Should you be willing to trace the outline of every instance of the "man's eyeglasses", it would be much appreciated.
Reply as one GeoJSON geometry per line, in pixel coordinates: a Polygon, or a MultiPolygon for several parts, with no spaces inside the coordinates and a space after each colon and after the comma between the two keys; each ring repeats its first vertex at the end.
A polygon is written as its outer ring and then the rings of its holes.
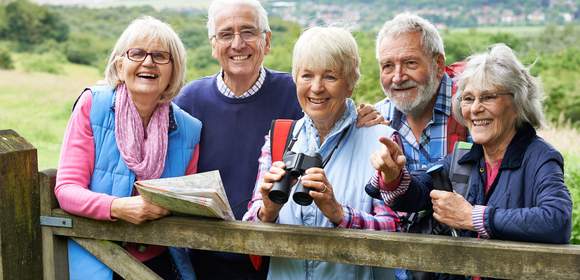
{"type": "Polygon", "coordinates": [[[266,32],[264,31],[261,32],[255,29],[250,29],[246,30],[243,30],[239,32],[233,32],[225,31],[219,32],[215,35],[213,36],[219,43],[226,44],[230,44],[234,39],[236,35],[239,35],[242,40],[246,42],[253,42],[257,40],[260,36],[262,34],[266,32]]]}
{"type": "Polygon", "coordinates": [[[460,98],[460,102],[461,106],[467,107],[470,106],[475,103],[475,100],[478,99],[479,103],[484,106],[488,106],[494,104],[496,101],[498,97],[506,95],[511,96],[513,96],[513,94],[508,92],[501,92],[499,93],[489,93],[483,94],[477,97],[472,95],[467,95],[463,96],[463,94],[460,98]]]}
{"type": "Polygon", "coordinates": [[[161,51],[157,51],[147,52],[146,50],[139,48],[132,48],[127,50],[126,54],[128,59],[135,62],[142,62],[146,60],[147,56],[151,55],[150,56],[154,63],[159,64],[167,64],[172,61],[172,57],[169,52],[161,51]]]}

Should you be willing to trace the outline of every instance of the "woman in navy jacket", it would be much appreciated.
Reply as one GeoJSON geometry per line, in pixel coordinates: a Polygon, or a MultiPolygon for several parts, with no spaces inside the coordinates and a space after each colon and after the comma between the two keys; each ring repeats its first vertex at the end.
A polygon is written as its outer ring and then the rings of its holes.
{"type": "MultiPolygon", "coordinates": [[[[382,150],[374,153],[372,162],[383,178],[379,187],[386,201],[394,210],[412,212],[420,210],[431,209],[436,220],[453,228],[462,230],[460,235],[495,239],[549,243],[568,243],[570,238],[572,203],[569,192],[564,183],[563,168],[563,159],[560,153],[538,136],[535,129],[542,126],[544,119],[541,106],[542,90],[540,84],[518,60],[511,49],[503,44],[492,46],[488,52],[469,57],[463,74],[458,77],[458,87],[459,93],[453,101],[454,117],[469,129],[474,144],[469,152],[457,161],[461,165],[470,164],[469,191],[465,198],[457,193],[433,189],[432,176],[425,172],[410,175],[404,168],[403,152],[397,146],[386,142],[382,150]]],[[[449,171],[452,159],[448,157],[441,162],[444,171],[449,171]]]]}

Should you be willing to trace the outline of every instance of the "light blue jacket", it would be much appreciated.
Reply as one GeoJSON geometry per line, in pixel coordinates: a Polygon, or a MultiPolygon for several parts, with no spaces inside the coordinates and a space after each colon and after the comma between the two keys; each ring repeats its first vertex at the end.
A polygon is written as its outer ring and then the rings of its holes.
{"type": "MultiPolygon", "coordinates": [[[[395,130],[385,125],[378,125],[367,128],[356,128],[357,113],[353,100],[347,99],[347,108],[343,116],[335,125],[321,146],[317,142],[316,132],[310,119],[306,116],[297,122],[293,132],[295,136],[301,129],[301,133],[291,151],[311,154],[318,151],[324,160],[335,146],[344,130],[349,130],[324,169],[327,177],[332,186],[337,201],[342,205],[347,205],[360,211],[371,212],[373,204],[370,196],[366,194],[364,186],[375,172],[370,162],[370,157],[373,152],[379,150],[382,144],[377,140],[381,137],[390,137],[395,130]]],[[[338,263],[271,257],[268,279],[286,279],[291,280],[306,279],[393,279],[394,275],[391,269],[376,268],[338,263]]],[[[277,223],[282,224],[302,225],[312,227],[335,227],[333,223],[326,218],[314,203],[309,206],[299,206],[291,198],[281,209],[277,223]]]]}
{"type": "MultiPolygon", "coordinates": [[[[119,197],[127,197],[131,195],[136,176],[127,166],[120,155],[115,138],[115,128],[114,107],[115,93],[113,88],[106,86],[92,87],[92,105],[90,113],[90,122],[94,137],[95,151],[95,164],[89,188],[95,192],[108,194],[119,197]]],[[[168,177],[183,176],[193,155],[195,147],[199,141],[201,129],[201,122],[190,116],[175,105],[171,103],[173,115],[170,122],[168,148],[164,171],[160,177],[168,177]]],[[[70,239],[68,245],[69,272],[71,280],[106,279],[112,279],[112,271],[82,247],[70,239]]]]}

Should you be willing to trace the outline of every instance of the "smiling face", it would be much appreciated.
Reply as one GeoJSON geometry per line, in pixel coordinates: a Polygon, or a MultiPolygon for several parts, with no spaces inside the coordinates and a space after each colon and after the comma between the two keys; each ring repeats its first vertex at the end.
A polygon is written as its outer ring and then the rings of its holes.
{"type": "Polygon", "coordinates": [[[439,54],[436,60],[438,62],[434,64],[432,55],[427,55],[423,49],[421,42],[421,32],[410,32],[404,33],[396,37],[387,37],[383,39],[379,46],[379,59],[381,84],[384,91],[399,110],[406,114],[414,114],[421,113],[425,108],[433,99],[436,94],[443,73],[444,65],[444,58],[439,54]]]}
{"type": "Polygon", "coordinates": [[[232,6],[228,6],[216,14],[215,20],[216,34],[221,32],[236,33],[251,31],[258,32],[260,35],[258,39],[251,42],[247,42],[242,39],[240,35],[235,35],[231,43],[225,43],[218,41],[215,37],[211,39],[212,49],[212,56],[217,59],[224,72],[224,80],[240,80],[257,78],[261,66],[265,55],[270,51],[270,43],[271,33],[267,32],[264,36],[259,28],[258,21],[258,16],[252,7],[245,5],[236,5],[232,6]]]}
{"type": "Polygon", "coordinates": [[[462,93],[462,97],[474,97],[476,101],[470,105],[461,103],[461,112],[471,136],[475,143],[483,145],[485,150],[506,149],[516,132],[516,123],[517,115],[512,96],[508,95],[499,95],[492,99],[487,100],[485,105],[480,102],[479,97],[483,95],[489,95],[495,93],[506,92],[499,88],[494,88],[487,90],[479,90],[474,88],[468,83],[462,93]]]}
{"type": "MultiPolygon", "coordinates": [[[[172,62],[165,64],[155,64],[149,54],[143,62],[132,61],[125,54],[116,64],[120,79],[124,81],[131,96],[139,96],[139,98],[146,98],[150,100],[159,100],[162,93],[167,89],[172,76],[173,69],[172,62]]],[[[164,46],[158,41],[152,41],[143,39],[139,39],[129,46],[129,49],[134,48],[140,48],[148,52],[159,51],[169,52],[168,48],[164,46]]]]}
{"type": "Polygon", "coordinates": [[[352,93],[345,78],[341,77],[337,72],[329,69],[311,69],[304,67],[298,71],[296,80],[297,94],[300,105],[305,113],[311,118],[317,127],[331,128],[334,124],[342,115],[346,107],[346,98],[350,97],[352,93]]]}

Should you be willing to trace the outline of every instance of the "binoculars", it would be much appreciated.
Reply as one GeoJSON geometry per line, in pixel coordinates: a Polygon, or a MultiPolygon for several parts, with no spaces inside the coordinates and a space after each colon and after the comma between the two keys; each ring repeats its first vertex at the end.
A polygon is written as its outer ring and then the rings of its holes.
{"type": "MultiPolygon", "coordinates": [[[[312,156],[302,153],[295,153],[291,151],[287,151],[282,158],[285,165],[285,174],[280,181],[274,183],[273,187],[268,195],[269,199],[278,204],[285,204],[288,200],[292,182],[304,174],[307,169],[314,167],[322,167],[322,157],[317,152],[312,156]]],[[[313,200],[309,193],[309,189],[303,186],[300,181],[297,181],[295,185],[295,191],[293,195],[293,199],[298,205],[307,206],[311,204],[313,200]]]]}
{"type": "MultiPolygon", "coordinates": [[[[433,189],[437,190],[441,190],[450,192],[454,192],[448,173],[444,168],[443,164],[438,164],[433,166],[426,171],[432,178],[433,189]]],[[[433,232],[444,232],[446,228],[449,228],[452,236],[457,237],[459,236],[457,230],[453,228],[441,223],[437,223],[433,228],[433,232]]]]}
{"type": "Polygon", "coordinates": [[[448,172],[445,170],[443,165],[442,164],[438,164],[433,166],[426,171],[432,178],[433,189],[446,191],[453,192],[453,190],[451,182],[449,178],[448,172]]]}

